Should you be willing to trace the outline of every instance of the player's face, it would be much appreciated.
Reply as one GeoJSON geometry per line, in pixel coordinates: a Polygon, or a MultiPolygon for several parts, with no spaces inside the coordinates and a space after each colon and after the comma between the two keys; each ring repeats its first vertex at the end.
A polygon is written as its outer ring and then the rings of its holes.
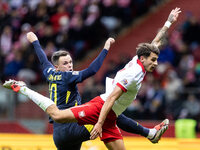
{"type": "Polygon", "coordinates": [[[146,58],[144,57],[142,57],[142,61],[140,62],[143,62],[143,65],[146,71],[149,72],[153,72],[153,70],[157,67],[158,63],[157,61],[158,57],[156,54],[151,52],[150,56],[146,58]]]}
{"type": "Polygon", "coordinates": [[[72,59],[70,55],[66,55],[68,56],[63,56],[59,57],[58,64],[57,66],[56,64],[56,70],[59,71],[73,71],[73,64],[72,59]]]}

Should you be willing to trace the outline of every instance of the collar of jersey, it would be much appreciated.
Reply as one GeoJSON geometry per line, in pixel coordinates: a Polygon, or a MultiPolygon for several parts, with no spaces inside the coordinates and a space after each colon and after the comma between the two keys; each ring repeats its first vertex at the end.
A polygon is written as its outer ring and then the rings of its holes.
{"type": "Polygon", "coordinates": [[[137,59],[137,63],[141,66],[143,73],[145,73],[145,69],[142,63],[139,59],[137,59]]]}

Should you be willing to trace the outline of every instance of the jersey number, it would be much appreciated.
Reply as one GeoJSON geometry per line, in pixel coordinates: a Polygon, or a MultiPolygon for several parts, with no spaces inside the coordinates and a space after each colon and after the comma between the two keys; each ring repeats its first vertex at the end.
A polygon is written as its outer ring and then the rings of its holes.
{"type": "MultiPolygon", "coordinates": [[[[56,105],[57,105],[57,84],[56,83],[52,83],[51,85],[50,83],[50,99],[53,100],[56,105]]],[[[66,105],[68,101],[71,93],[70,91],[67,91],[66,96],[66,105]]]]}

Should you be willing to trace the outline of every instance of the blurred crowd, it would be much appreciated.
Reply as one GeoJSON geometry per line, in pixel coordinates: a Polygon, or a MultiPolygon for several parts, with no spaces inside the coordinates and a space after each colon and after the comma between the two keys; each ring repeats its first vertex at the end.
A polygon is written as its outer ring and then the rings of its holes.
{"type": "Polygon", "coordinates": [[[159,2],[156,0],[133,0],[135,1],[127,0],[33,0],[35,1],[27,0],[0,0],[0,67],[0,79],[4,80],[8,78],[13,78],[22,79],[30,83],[38,83],[43,81],[39,65],[36,57],[31,45],[30,46],[26,38],[26,33],[32,31],[37,34],[41,44],[45,51],[46,55],[50,58],[52,53],[60,49],[66,49],[71,53],[74,60],[79,60],[83,58],[86,53],[98,46],[110,35],[115,35],[124,27],[128,26],[137,17],[147,12],[151,6],[155,5],[159,2]]]}
{"type": "MultiPolygon", "coordinates": [[[[60,49],[65,49],[69,51],[75,61],[84,58],[84,55],[103,43],[108,36],[113,35],[117,35],[121,29],[130,25],[135,19],[149,10],[151,6],[157,5],[160,1],[156,0],[63,0],[36,0],[32,1],[28,0],[0,0],[0,77],[1,81],[10,78],[15,78],[31,84],[37,84],[43,81],[42,75],[38,61],[32,47],[28,42],[26,38],[26,33],[32,31],[36,33],[47,56],[50,58],[52,53],[60,49]]],[[[128,108],[124,113],[128,116],[137,119],[162,119],[166,117],[170,119],[187,118],[192,118],[198,120],[200,117],[200,81],[200,25],[199,18],[195,18],[192,14],[188,12],[185,21],[168,35],[168,43],[161,51],[159,58],[159,65],[153,74],[147,74],[142,87],[137,98],[128,108]]],[[[107,71],[101,81],[96,81],[93,77],[87,80],[82,92],[83,100],[87,100],[92,98],[104,91],[104,82],[106,76],[112,77],[120,69],[131,59],[129,56],[120,57],[118,64],[111,61],[108,65],[107,71]]]]}

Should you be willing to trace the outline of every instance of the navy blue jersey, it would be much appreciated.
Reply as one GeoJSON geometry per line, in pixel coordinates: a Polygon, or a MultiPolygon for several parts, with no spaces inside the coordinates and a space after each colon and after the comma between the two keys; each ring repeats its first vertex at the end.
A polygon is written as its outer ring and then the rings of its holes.
{"type": "Polygon", "coordinates": [[[45,76],[49,83],[49,89],[50,97],[58,107],[60,109],[64,109],[75,106],[76,105],[80,105],[81,103],[81,99],[80,95],[78,91],[77,84],[80,80],[81,82],[82,74],[83,73],[75,71],[71,72],[72,71],[64,72],[60,72],[62,71],[57,72],[55,69],[51,68],[46,68],[43,72],[45,76]]]}

